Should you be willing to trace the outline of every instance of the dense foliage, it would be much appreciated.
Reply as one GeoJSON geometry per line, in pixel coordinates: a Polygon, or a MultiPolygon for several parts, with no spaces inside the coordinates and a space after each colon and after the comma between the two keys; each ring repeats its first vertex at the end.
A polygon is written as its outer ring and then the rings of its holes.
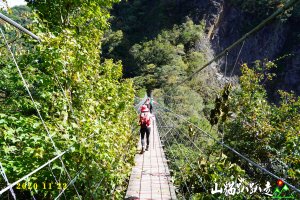
{"type": "MultiPolygon", "coordinates": [[[[299,130],[299,112],[300,100],[292,93],[279,91],[281,101],[276,105],[268,102],[267,95],[264,85],[275,76],[270,73],[276,64],[269,62],[258,62],[250,69],[246,64],[241,67],[240,85],[236,85],[231,89],[228,103],[230,116],[213,127],[209,124],[210,111],[215,107],[215,99],[220,96],[226,80],[217,76],[216,65],[213,65],[180,86],[176,85],[212,57],[204,28],[204,22],[195,23],[188,18],[182,23],[186,11],[172,10],[179,7],[181,1],[160,0],[156,1],[137,0],[133,1],[123,1],[114,11],[115,16],[111,18],[114,27],[109,30],[110,7],[119,0],[91,1],[60,0],[46,1],[27,1],[36,14],[34,20],[26,26],[42,38],[40,45],[26,36],[22,43],[16,43],[13,50],[25,78],[59,152],[69,150],[62,158],[72,178],[76,177],[75,185],[82,199],[121,199],[123,194],[133,158],[136,137],[132,133],[131,123],[135,114],[132,110],[134,87],[139,91],[135,95],[142,97],[146,91],[157,99],[156,114],[159,131],[163,139],[178,198],[199,199],[228,199],[229,194],[211,194],[216,185],[229,187],[228,183],[239,182],[245,187],[254,182],[264,186],[268,180],[272,183],[271,194],[274,190],[276,181],[216,142],[219,139],[268,170],[282,177],[299,188],[300,167],[299,130]],[[135,76],[132,81],[122,79],[122,61],[126,66],[125,73],[129,76],[135,76]],[[213,136],[216,140],[209,138],[204,131],[213,136]]],[[[0,84],[0,124],[1,162],[11,183],[57,155],[49,138],[26,91],[8,52],[1,47],[0,84]]],[[[258,0],[254,1],[231,0],[230,4],[256,16],[256,20],[264,18],[287,1],[258,0]]],[[[26,181],[34,183],[70,182],[61,163],[58,159],[46,169],[42,170],[26,181]]],[[[59,194],[59,190],[46,190],[39,189],[31,191],[39,199],[52,199],[59,194]]],[[[236,199],[268,199],[269,197],[258,192],[252,194],[244,192],[229,198],[236,199]]],[[[65,193],[67,199],[78,199],[75,189],[71,184],[65,193]]],[[[292,12],[296,23],[299,19],[298,7],[292,11],[287,11],[280,19],[286,19],[292,12]]],[[[30,191],[14,188],[20,198],[30,198],[30,191]]],[[[16,31],[5,26],[6,37],[17,37],[16,31]]],[[[292,38],[298,38],[298,32],[296,28],[292,38]]],[[[1,188],[6,186],[2,179],[0,183],[1,188]]]]}
{"type": "MultiPolygon", "coordinates": [[[[1,161],[10,182],[14,182],[54,157],[60,152],[69,151],[61,158],[71,178],[68,177],[62,163],[58,160],[21,183],[25,186],[25,182],[38,184],[38,188],[30,190],[26,187],[22,189],[14,188],[18,199],[29,199],[31,193],[38,199],[53,199],[59,194],[58,184],[68,184],[72,178],[79,194],[82,199],[106,199],[110,198],[121,199],[124,193],[129,172],[133,163],[134,147],[136,143],[136,137],[132,132],[132,121],[135,114],[132,108],[133,100],[133,92],[132,81],[122,79],[122,63],[111,60],[100,60],[100,49],[103,32],[108,26],[109,10],[115,1],[106,1],[91,1],[87,3],[75,1],[31,1],[30,5],[38,14],[29,28],[40,37],[42,42],[38,43],[27,38],[25,47],[14,49],[18,64],[49,132],[48,134],[38,116],[35,106],[28,95],[16,68],[5,48],[0,49],[1,56],[6,60],[1,60],[0,97],[0,125],[1,161]],[[53,183],[52,189],[42,189],[42,183],[53,183]],[[50,135],[53,140],[58,151],[54,147],[50,135]]],[[[71,183],[64,194],[67,199],[78,199],[75,189],[71,183]]],[[[0,185],[3,189],[6,183],[1,179],[0,185]]],[[[5,33],[12,29],[5,25],[5,33]]],[[[1,198],[5,198],[10,192],[6,192],[1,198]]]]}
{"type": "Polygon", "coordinates": [[[154,39],[159,34],[164,30],[172,29],[175,24],[180,25],[181,23],[186,21],[186,16],[192,12],[196,12],[192,1],[157,0],[152,1],[144,0],[127,1],[123,0],[119,4],[115,4],[113,11],[112,9],[111,29],[108,33],[107,39],[111,40],[105,40],[103,44],[103,55],[108,58],[121,59],[123,64],[125,76],[130,77],[139,76],[139,67],[130,53],[130,49],[136,44],[154,39]],[[110,39],[119,39],[114,42],[110,39]]]}
{"type": "Polygon", "coordinates": [[[190,20],[180,26],[176,26],[170,31],[164,31],[153,40],[146,42],[141,45],[137,44],[132,47],[130,51],[134,58],[136,63],[139,68],[142,80],[144,79],[143,83],[146,88],[150,90],[161,87],[163,85],[171,85],[178,81],[177,78],[184,77],[187,72],[194,69],[193,63],[201,64],[204,60],[204,55],[194,50],[195,42],[201,38],[201,34],[203,29],[201,25],[195,25],[190,20]]]}
{"type": "MultiPolygon", "coordinates": [[[[214,183],[221,185],[229,181],[238,181],[239,177],[247,178],[245,171],[235,164],[230,162],[226,155],[222,153],[222,148],[218,148],[215,142],[205,137],[202,132],[192,127],[187,123],[183,122],[170,113],[166,113],[162,106],[166,106],[172,109],[173,113],[178,113],[182,115],[217,138],[221,137],[216,130],[211,128],[206,117],[213,104],[213,99],[220,87],[220,82],[215,78],[211,78],[213,71],[209,70],[205,70],[202,74],[180,86],[176,87],[176,84],[204,63],[207,59],[205,42],[203,25],[195,25],[190,19],[186,22],[179,26],[175,25],[173,29],[168,31],[164,31],[154,39],[140,44],[135,44],[130,51],[139,67],[141,76],[135,78],[136,85],[144,86],[148,89],[153,90],[153,94],[158,100],[160,105],[157,106],[157,121],[159,127],[166,127],[170,125],[173,129],[159,128],[161,136],[165,142],[165,148],[167,156],[171,160],[170,167],[173,170],[174,182],[178,189],[176,194],[181,198],[194,198],[196,199],[217,197],[210,194],[210,191],[214,183]]],[[[235,197],[242,198],[246,195],[242,194],[235,197]]],[[[216,195],[219,197],[226,197],[223,195],[216,195]]]]}
{"type": "MultiPolygon", "coordinates": [[[[288,93],[283,91],[279,91],[281,98],[279,105],[274,105],[268,102],[265,88],[260,84],[272,78],[272,74],[266,73],[274,64],[270,62],[265,64],[265,70],[261,69],[262,64],[259,62],[255,70],[251,69],[244,65],[242,67],[243,76],[240,77],[240,89],[237,89],[231,101],[231,106],[232,110],[237,116],[226,123],[225,141],[233,147],[276,174],[299,187],[300,167],[300,148],[299,144],[300,136],[300,129],[299,124],[300,116],[299,112],[300,106],[300,99],[296,97],[293,93],[288,93]]],[[[245,169],[250,170],[247,163],[241,160],[237,160],[235,156],[232,156],[231,160],[235,160],[245,169]]]]}
{"type": "MultiPolygon", "coordinates": [[[[252,166],[227,149],[223,148],[213,140],[208,138],[205,134],[179,119],[164,109],[160,105],[169,107],[174,112],[180,114],[219,140],[223,140],[238,151],[272,172],[284,178],[293,184],[297,185],[299,155],[295,145],[299,139],[297,133],[298,109],[298,100],[289,93],[280,92],[284,97],[290,99],[278,106],[268,103],[266,91],[261,84],[271,80],[274,75],[269,73],[274,63],[265,63],[257,62],[256,71],[252,70],[247,67],[242,68],[241,87],[235,87],[229,91],[230,95],[229,102],[230,116],[224,125],[222,121],[215,127],[211,127],[208,122],[210,110],[214,107],[216,95],[221,95],[225,80],[218,81],[214,76],[213,66],[202,72],[191,80],[179,86],[176,85],[188,75],[207,61],[207,49],[205,45],[203,25],[196,25],[189,20],[181,25],[175,25],[172,29],[163,31],[154,39],[133,45],[130,52],[138,68],[138,76],[134,78],[137,89],[144,87],[153,91],[153,95],[158,99],[160,104],[157,108],[157,119],[159,127],[171,126],[173,129],[159,128],[160,132],[164,141],[166,153],[170,162],[170,167],[173,171],[174,182],[177,187],[178,197],[201,199],[228,198],[228,194],[212,194],[211,190],[215,187],[214,183],[218,183],[220,187],[232,182],[239,183],[242,179],[244,187],[248,187],[252,183],[258,184],[264,189],[268,181],[272,183],[271,195],[275,186],[276,180],[252,166]],[[258,133],[258,141],[253,140],[258,133]],[[291,127],[290,131],[282,127],[291,127]],[[265,71],[258,71],[261,67],[265,71]],[[286,121],[287,114],[290,120],[286,121]]],[[[234,199],[269,199],[263,192],[235,194],[234,199]]]]}
{"type": "MultiPolygon", "coordinates": [[[[175,89],[177,90],[172,90],[173,86],[186,77],[199,66],[203,65],[207,58],[205,52],[209,46],[204,36],[204,28],[202,24],[198,25],[194,24],[191,20],[188,20],[180,26],[175,25],[172,30],[164,31],[154,39],[140,44],[136,44],[130,49],[130,53],[139,69],[138,72],[141,75],[134,78],[136,88],[140,88],[144,87],[149,91],[163,88],[170,91],[166,94],[170,96],[169,103],[173,102],[175,104],[180,102],[182,106],[189,105],[193,105],[200,108],[195,111],[199,111],[203,109],[202,105],[196,106],[196,102],[202,102],[204,98],[208,101],[215,92],[214,91],[219,85],[216,78],[210,78],[212,71],[205,71],[194,80],[175,89]],[[202,89],[208,80],[211,84],[211,88],[202,89]],[[189,98],[184,95],[188,91],[193,98],[189,98]]],[[[191,108],[186,110],[186,113],[191,113],[196,108],[191,108]]]]}
{"type": "MultiPolygon", "coordinates": [[[[216,182],[219,188],[232,182],[239,183],[242,179],[244,187],[248,187],[252,183],[259,185],[264,191],[266,183],[270,182],[272,186],[270,194],[274,192],[277,180],[267,175],[233,152],[218,144],[203,132],[204,130],[218,140],[223,141],[243,155],[249,158],[263,167],[299,188],[299,160],[300,156],[299,141],[299,106],[300,100],[291,93],[280,91],[281,101],[279,105],[275,105],[268,102],[264,83],[272,79],[275,75],[267,72],[276,65],[271,62],[257,62],[256,70],[248,68],[246,64],[242,66],[242,75],[240,79],[240,85],[232,90],[229,101],[231,116],[224,124],[220,122],[217,129],[211,127],[206,118],[200,115],[196,118],[193,112],[187,113],[181,104],[168,104],[167,97],[161,97],[160,105],[157,106],[157,119],[165,146],[167,157],[171,160],[170,166],[173,170],[174,182],[178,189],[178,195],[196,199],[228,198],[229,194],[211,194],[216,182]],[[172,111],[165,110],[166,106],[171,107],[172,111]],[[182,118],[172,112],[183,114],[182,118]],[[167,126],[173,127],[170,129],[162,128],[167,126]],[[188,124],[183,118],[190,121],[188,124]],[[199,127],[191,126],[192,123],[199,127]]],[[[245,192],[231,196],[235,199],[268,199],[269,197],[262,192],[251,193],[245,192]]],[[[293,194],[295,198],[300,196],[291,190],[288,195],[293,194]]],[[[194,98],[189,94],[190,99],[194,98]]]]}
{"type": "MultiPolygon", "coordinates": [[[[215,143],[215,141],[209,138],[199,129],[176,116],[171,112],[165,112],[162,106],[158,105],[156,109],[157,113],[157,121],[160,133],[163,139],[167,156],[170,161],[169,167],[173,170],[172,174],[174,178],[174,183],[177,189],[177,194],[179,198],[200,199],[205,199],[228,198],[229,194],[212,194],[211,192],[215,187],[215,183],[218,184],[219,189],[230,182],[240,182],[240,180],[245,179],[242,183],[245,187],[251,180],[246,174],[244,170],[236,164],[231,162],[223,152],[223,149],[215,143]],[[174,127],[171,129],[161,128],[164,126],[169,126],[174,127]]],[[[213,135],[216,138],[220,138],[216,131],[211,129],[208,121],[204,118],[200,118],[187,117],[192,123],[213,135]]],[[[249,195],[242,193],[234,196],[237,199],[243,199],[243,197],[257,197],[257,194],[249,195]]]]}

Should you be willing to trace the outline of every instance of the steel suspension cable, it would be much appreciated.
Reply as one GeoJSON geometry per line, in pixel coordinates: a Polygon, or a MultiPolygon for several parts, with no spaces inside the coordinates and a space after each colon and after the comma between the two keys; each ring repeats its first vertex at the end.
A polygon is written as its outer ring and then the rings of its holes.
{"type": "MultiPolygon", "coordinates": [[[[158,167],[158,174],[161,174],[159,162],[158,156],[155,156],[156,158],[156,163],[158,167]]],[[[154,123],[153,121],[155,120],[152,120],[153,124],[152,122],[152,130],[153,128],[152,133],[153,137],[154,135],[154,130],[155,132],[154,127],[154,123]]],[[[158,176],[159,182],[161,182],[161,176],[158,176]]],[[[161,200],[163,198],[162,193],[160,193],[161,200]]],[[[161,184],[160,183],[160,187],[159,185],[161,192],[162,190],[161,184]]],[[[153,142],[152,140],[153,144],[155,143],[153,139],[153,142]]],[[[146,154],[143,154],[143,158],[145,155],[146,154]]],[[[159,148],[159,149],[163,147],[162,146],[160,147],[159,148]]],[[[144,162],[144,157],[143,159],[143,164],[144,162]]],[[[157,155],[157,152],[155,152],[156,154],[157,155]]],[[[152,152],[151,149],[150,152],[152,152]]],[[[151,160],[151,155],[150,158],[151,160]]],[[[157,129],[157,126],[156,127],[157,129]]],[[[154,137],[153,138],[154,140],[154,137]]],[[[144,166],[143,167],[144,169],[144,166]]]]}
{"type": "MultiPolygon", "coordinates": [[[[189,189],[188,185],[187,184],[185,179],[184,183],[187,189],[189,195],[190,197],[192,193],[191,192],[189,189]]],[[[162,120],[162,117],[161,115],[157,113],[160,119],[161,119],[160,123],[161,122],[160,124],[162,125],[164,122],[164,126],[165,124],[166,126],[165,121],[162,120]]],[[[172,156],[175,161],[176,159],[176,157],[175,152],[174,154],[172,150],[170,150],[172,156]]],[[[174,163],[175,165],[179,170],[181,174],[184,174],[179,166],[174,163]]],[[[182,191],[184,192],[183,189],[182,191]]]]}
{"type": "MultiPolygon", "coordinates": [[[[201,184],[203,188],[207,191],[207,190],[204,185],[202,179],[202,177],[199,177],[199,176],[196,172],[196,175],[199,179],[201,184]]],[[[185,157],[184,153],[181,148],[179,148],[183,154],[187,161],[189,163],[193,163],[191,162],[189,161],[191,160],[188,160],[186,156],[185,157]]],[[[179,144],[177,141],[176,137],[173,137],[174,138],[175,138],[176,143],[179,144]]],[[[202,154],[205,154],[203,155],[208,156],[202,151],[201,150],[202,154]]],[[[187,137],[186,133],[185,136],[185,137],[189,139],[191,138],[187,137]]],[[[192,167],[195,172],[195,169],[190,165],[188,165],[192,167]]],[[[243,198],[246,198],[244,194],[241,194],[245,197],[243,198]]],[[[193,143],[196,148],[197,146],[193,143]]],[[[176,131],[178,135],[179,132],[176,131]]],[[[179,133],[183,133],[185,132],[181,132],[179,133]]],[[[171,122],[173,121],[171,120],[170,120],[171,122]]],[[[164,115],[167,116],[169,115],[164,115]]],[[[173,134],[171,135],[173,136],[173,134]]]]}
{"type": "Polygon", "coordinates": [[[185,135],[189,140],[201,153],[205,155],[205,153],[193,142],[190,138],[186,136],[186,133],[184,133],[185,135]]]}
{"type": "Polygon", "coordinates": [[[225,76],[225,82],[226,80],[227,71],[228,63],[228,54],[230,53],[226,52],[225,59],[225,70],[223,76],[224,78],[225,76]]]}
{"type": "MultiPolygon", "coordinates": [[[[125,152],[128,152],[130,144],[128,141],[125,146],[127,148],[123,148],[126,149],[125,152]]],[[[125,155],[123,152],[123,158],[120,154],[120,157],[122,157],[121,161],[120,159],[119,162],[123,162],[124,159],[125,161],[125,155]]],[[[115,190],[117,186],[117,184],[115,184],[111,193],[112,195],[115,190]]],[[[130,136],[134,135],[133,134],[133,131],[132,131],[130,136]]],[[[122,152],[121,153],[122,155],[122,152]]]]}
{"type": "Polygon", "coordinates": [[[245,43],[245,40],[244,40],[239,51],[235,62],[233,68],[231,72],[230,77],[231,78],[235,69],[236,66],[241,53],[245,43]]]}
{"type": "MultiPolygon", "coordinates": [[[[60,181],[58,181],[54,173],[53,172],[53,171],[50,164],[52,163],[50,163],[49,162],[48,167],[51,173],[55,180],[56,184],[60,183],[60,181]]],[[[66,198],[65,193],[64,195],[65,200],[66,198]]]]}
{"type": "MultiPolygon", "coordinates": [[[[189,188],[185,180],[183,178],[184,182],[184,183],[187,189],[190,196],[191,196],[191,191],[190,193],[189,188]]],[[[170,156],[172,156],[175,161],[176,159],[175,158],[175,154],[174,156],[173,151],[170,150],[171,154],[170,156]]],[[[183,173],[182,172],[182,171],[178,165],[174,165],[177,167],[181,174],[185,174],[183,173]]],[[[161,123],[157,120],[156,120],[160,125],[160,126],[163,124],[161,123]]],[[[183,185],[181,189],[182,191],[183,192],[184,192],[183,185]]],[[[156,115],[156,119],[158,116],[159,115],[156,115]]],[[[186,199],[184,196],[182,197],[185,199],[186,199]]]]}
{"type": "Polygon", "coordinates": [[[34,39],[40,42],[41,41],[39,37],[34,34],[19,24],[9,18],[1,13],[0,14],[0,19],[1,19],[6,22],[18,29],[23,32],[29,35],[34,39]]]}
{"type": "MultiPolygon", "coordinates": [[[[135,106],[133,107],[138,111],[141,105],[146,101],[147,97],[146,93],[145,95],[139,103],[135,106]]],[[[137,97],[135,96],[135,98],[139,98],[137,97]]]]}
{"type": "Polygon", "coordinates": [[[16,181],[13,183],[12,183],[8,186],[4,188],[0,191],[0,195],[7,191],[8,190],[12,187],[16,185],[22,181],[26,179],[40,170],[46,166],[50,163],[51,163],[66,153],[66,151],[61,153],[60,154],[48,161],[44,164],[39,167],[28,174],[24,176],[20,179],[16,181]]]}
{"type": "Polygon", "coordinates": [[[70,185],[74,185],[74,183],[76,180],[86,167],[83,167],[80,171],[76,173],[75,177],[69,182],[66,188],[62,190],[54,200],[57,200],[65,191],[70,185]]]}
{"type": "Polygon", "coordinates": [[[169,109],[165,107],[163,107],[175,116],[182,119],[199,130],[210,138],[212,139],[218,144],[225,147],[238,156],[242,158],[251,164],[256,167],[260,170],[278,180],[280,179],[281,180],[295,191],[299,193],[300,193],[300,189],[297,188],[293,185],[289,183],[284,179],[274,174],[261,166],[248,158],[237,151],[231,147],[221,142],[211,135],[203,130],[199,127],[188,120],[183,116],[175,113],[169,109]]]}
{"type": "MultiPolygon", "coordinates": [[[[17,32],[17,36],[13,39],[9,41],[8,40],[8,44],[12,44],[16,41],[22,38],[22,36],[20,36],[19,32],[17,32]]],[[[6,47],[6,44],[4,44],[0,46],[0,48],[6,47]]]]}
{"type": "MultiPolygon", "coordinates": [[[[24,77],[23,78],[23,74],[20,69],[12,51],[10,46],[9,45],[3,32],[2,28],[0,28],[0,31],[5,42],[8,50],[10,53],[14,63],[22,80],[24,86],[31,100],[34,105],[35,109],[37,112],[38,116],[40,119],[45,129],[54,149],[57,154],[59,154],[59,151],[55,144],[55,143],[43,118],[32,95],[30,91],[27,83],[24,77]]],[[[68,177],[68,178],[70,182],[71,178],[64,164],[64,163],[60,156],[59,158],[68,177]]],[[[73,186],[80,200],[81,199],[79,194],[75,185],[73,185],[73,186]]]]}
{"type": "MultiPolygon", "coordinates": [[[[176,143],[179,148],[179,149],[184,157],[187,163],[190,163],[189,166],[195,171],[196,171],[192,164],[191,163],[192,163],[190,159],[188,159],[186,155],[185,155],[183,151],[180,147],[180,145],[176,137],[172,134],[170,135],[174,136],[171,138],[174,138],[176,143]]],[[[207,190],[204,184],[203,185],[202,177],[201,177],[196,173],[195,173],[201,184],[205,191],[207,191],[207,190]]],[[[165,140],[168,144],[169,147],[171,147],[170,142],[169,144],[168,140],[165,140]]],[[[172,130],[171,132],[173,133],[172,130]]],[[[177,130],[176,132],[178,133],[177,130]]]]}
{"type": "Polygon", "coordinates": [[[201,67],[194,72],[182,81],[177,84],[174,86],[173,87],[175,88],[189,80],[205,68],[207,67],[214,62],[220,59],[225,53],[230,51],[232,49],[237,45],[244,41],[247,38],[254,33],[255,33],[261,29],[266,25],[276,18],[278,16],[288,9],[292,7],[297,3],[300,1],[300,0],[289,0],[291,1],[287,2],[284,6],[280,8],[271,15],[264,20],[250,31],[242,36],[242,37],[235,42],[233,44],[226,48],[212,59],[206,63],[201,67]]]}
{"type": "MultiPolygon", "coordinates": [[[[36,199],[32,190],[30,190],[30,193],[33,199],[33,200],[37,200],[36,199]]],[[[26,180],[29,182],[29,178],[28,176],[26,180]]]]}
{"type": "MultiPolygon", "coordinates": [[[[174,189],[175,189],[176,192],[176,186],[175,188],[174,184],[172,188],[172,184],[170,184],[172,181],[172,177],[171,180],[168,176],[167,178],[169,191],[171,196],[173,195],[171,190],[174,189]]],[[[163,149],[163,144],[161,140],[160,141],[161,148],[159,148],[160,152],[161,155],[165,155],[165,153],[163,149]]],[[[167,175],[168,164],[166,161],[165,163],[163,163],[165,167],[164,166],[165,171],[164,171],[167,175]]],[[[156,128],[157,132],[158,133],[159,133],[158,130],[157,124],[155,119],[155,115],[154,117],[156,127],[155,125],[154,127],[156,128]]],[[[155,144],[154,139],[154,134],[153,136],[153,149],[155,144]]],[[[171,177],[170,170],[168,170],[170,172],[168,172],[170,175],[171,177]]],[[[154,111],[154,108],[153,109],[154,111]]],[[[151,154],[151,151],[150,152],[151,154]]]]}
{"type": "Polygon", "coordinates": [[[0,163],[0,172],[1,174],[8,186],[10,186],[10,188],[9,189],[14,199],[15,200],[16,200],[16,196],[12,187],[9,182],[8,178],[7,177],[4,169],[1,162],[0,163]]]}

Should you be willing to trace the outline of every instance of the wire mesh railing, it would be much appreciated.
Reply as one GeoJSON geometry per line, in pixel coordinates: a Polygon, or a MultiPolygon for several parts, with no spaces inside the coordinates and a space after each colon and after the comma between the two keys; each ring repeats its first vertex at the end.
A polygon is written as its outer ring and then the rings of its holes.
{"type": "Polygon", "coordinates": [[[186,117],[179,115],[167,108],[159,104],[155,110],[158,127],[164,145],[164,149],[169,160],[169,165],[173,172],[176,187],[178,188],[177,192],[179,197],[184,199],[199,198],[226,198],[247,199],[251,198],[264,199],[268,199],[273,196],[275,197],[278,193],[276,186],[278,180],[282,180],[286,185],[286,194],[289,190],[289,195],[295,199],[299,197],[299,190],[296,186],[289,183],[282,177],[280,177],[254,162],[223,142],[218,132],[214,130],[205,131],[208,127],[197,125],[187,120],[186,117]],[[251,169],[244,170],[239,166],[240,162],[245,162],[251,169]],[[234,154],[240,156],[239,160],[232,160],[232,155],[229,157],[225,155],[234,154]]]}
{"type": "MultiPolygon", "coordinates": [[[[4,55],[11,58],[10,68],[15,67],[15,75],[16,84],[20,85],[19,92],[26,97],[26,91],[29,98],[25,101],[31,106],[30,115],[34,116],[26,123],[25,118],[21,114],[16,117],[11,117],[7,114],[0,113],[1,132],[3,130],[4,135],[1,135],[1,142],[5,140],[2,153],[6,155],[12,155],[3,157],[0,161],[1,166],[0,193],[0,199],[39,199],[43,198],[54,199],[83,199],[87,198],[102,199],[110,198],[113,196],[120,198],[130,171],[130,167],[133,163],[134,149],[136,141],[136,126],[129,127],[123,127],[131,130],[120,144],[111,142],[110,144],[106,142],[114,140],[114,135],[107,136],[99,131],[99,127],[89,135],[83,134],[86,130],[82,119],[78,117],[78,111],[73,109],[71,98],[67,90],[64,88],[65,84],[61,82],[58,71],[55,71],[53,77],[55,88],[52,90],[57,94],[62,93],[64,106],[71,117],[69,119],[70,123],[74,129],[69,130],[60,122],[50,122],[49,117],[41,108],[41,102],[34,99],[39,95],[43,94],[36,90],[38,86],[28,80],[28,69],[26,76],[23,74],[24,68],[19,66],[17,49],[13,50],[13,43],[9,42],[1,26],[1,34],[3,41],[8,53],[4,55]],[[34,157],[25,157],[21,160],[6,160],[18,151],[28,152],[28,155],[34,155],[34,157]],[[31,134],[29,140],[33,143],[22,143],[22,132],[31,130],[31,134]],[[95,155],[102,154],[96,159],[90,159],[92,154],[95,155]],[[59,131],[61,135],[52,132],[54,128],[59,131]],[[76,131],[80,137],[76,137],[73,131],[76,131]],[[91,144],[90,149],[86,148],[86,144],[91,144]],[[113,173],[117,172],[122,175],[119,177],[113,173]],[[101,139],[103,143],[101,144],[95,143],[101,139]],[[86,164],[80,164],[84,158],[86,164]],[[125,171],[119,171],[126,168],[120,166],[127,166],[125,171]],[[8,118],[11,118],[9,122],[4,121],[8,118]],[[80,151],[84,156],[79,156],[80,151]],[[125,152],[118,150],[123,148],[125,152]],[[19,81],[17,75],[22,79],[19,81]],[[109,158],[109,154],[114,156],[109,158]],[[29,126],[33,123],[33,127],[29,126]],[[21,123],[23,127],[19,126],[21,123]]],[[[65,115],[63,110],[56,114],[60,116],[65,115]]],[[[99,124],[98,120],[94,120],[95,124],[99,124]]],[[[86,113],[86,117],[88,120],[88,113],[86,113]]],[[[62,122],[65,120],[61,116],[62,122]]],[[[37,63],[41,62],[37,59],[37,63]]],[[[7,112],[15,112],[13,110],[7,112]]]]}

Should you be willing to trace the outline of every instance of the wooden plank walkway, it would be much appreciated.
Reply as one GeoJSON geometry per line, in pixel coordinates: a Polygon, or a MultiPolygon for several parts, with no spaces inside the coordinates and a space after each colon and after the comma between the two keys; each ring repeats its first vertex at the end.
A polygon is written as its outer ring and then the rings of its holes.
{"type": "MultiPolygon", "coordinates": [[[[151,129],[149,150],[144,152],[143,154],[138,153],[135,157],[135,162],[136,164],[132,171],[125,199],[130,200],[136,199],[145,200],[174,200],[178,198],[176,198],[175,189],[173,185],[170,180],[171,179],[170,174],[164,152],[161,143],[157,128],[154,117],[153,117],[152,121],[152,125],[151,129]]],[[[139,141],[138,148],[140,152],[141,149],[141,145],[139,141]]]]}

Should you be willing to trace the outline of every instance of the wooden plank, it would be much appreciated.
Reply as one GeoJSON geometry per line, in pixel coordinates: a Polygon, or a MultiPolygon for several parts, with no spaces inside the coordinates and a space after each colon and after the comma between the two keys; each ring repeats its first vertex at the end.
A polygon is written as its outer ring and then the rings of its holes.
{"type": "MultiPolygon", "coordinates": [[[[176,200],[175,188],[171,182],[170,172],[168,168],[167,162],[161,143],[154,116],[152,119],[152,126],[150,136],[150,141],[149,150],[142,154],[138,153],[135,157],[135,161],[136,165],[133,167],[126,194],[125,199],[156,200],[176,200]]],[[[139,141],[138,145],[138,149],[141,150],[141,144],[139,141]]]]}

